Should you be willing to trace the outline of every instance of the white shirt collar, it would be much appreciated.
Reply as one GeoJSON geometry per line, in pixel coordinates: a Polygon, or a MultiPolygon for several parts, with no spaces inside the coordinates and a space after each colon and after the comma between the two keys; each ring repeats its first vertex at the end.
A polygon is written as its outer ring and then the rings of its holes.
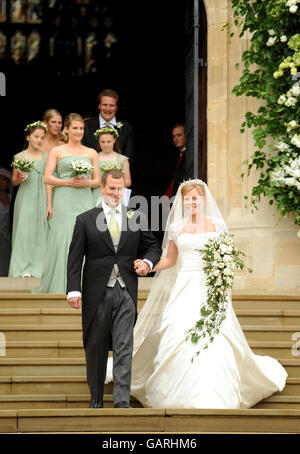
{"type": "MultiPolygon", "coordinates": [[[[105,127],[106,125],[106,119],[105,121],[101,115],[100,113],[99,115],[99,120],[100,128],[105,127]]],[[[117,126],[117,123],[115,115],[109,122],[110,125],[117,126]]]]}
{"type": "MultiPolygon", "coordinates": [[[[109,205],[108,206],[102,198],[102,207],[104,211],[105,217],[108,213],[109,215],[112,208],[109,205]]],[[[117,207],[115,207],[117,213],[121,213],[122,211],[122,206],[121,201],[117,207]]]]}

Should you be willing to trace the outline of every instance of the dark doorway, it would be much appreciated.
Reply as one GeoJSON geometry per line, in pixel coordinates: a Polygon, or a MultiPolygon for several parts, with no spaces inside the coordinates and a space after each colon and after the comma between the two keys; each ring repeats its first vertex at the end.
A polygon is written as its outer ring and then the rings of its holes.
{"type": "MultiPolygon", "coordinates": [[[[6,57],[0,61],[1,71],[5,73],[7,84],[7,96],[1,98],[2,130],[7,146],[2,150],[1,165],[9,166],[13,155],[21,150],[23,143],[23,131],[26,124],[41,118],[43,111],[50,107],[58,108],[64,116],[70,112],[77,112],[83,115],[97,115],[97,94],[104,88],[115,88],[120,95],[119,108],[119,117],[127,120],[134,126],[136,137],[136,150],[134,180],[135,191],[147,195],[151,193],[162,194],[168,184],[168,171],[173,164],[171,153],[171,128],[173,124],[184,121],[185,110],[184,103],[185,2],[159,1],[150,2],[130,1],[88,2],[70,1],[58,2],[61,6],[56,15],[49,8],[50,2],[43,2],[44,8],[43,24],[35,26],[41,35],[40,55],[31,62],[21,61],[17,64],[11,58],[10,39],[18,29],[28,38],[34,25],[28,23],[16,24],[9,21],[0,24],[0,29],[8,38],[6,57]],[[84,38],[89,30],[78,26],[80,9],[74,6],[87,3],[91,9],[93,4],[101,6],[92,17],[97,17],[97,12],[103,15],[103,7],[107,4],[117,42],[111,47],[111,58],[106,58],[99,46],[100,63],[95,72],[85,73],[77,70],[80,65],[80,58],[74,54],[66,52],[68,44],[75,42],[79,37],[84,38]],[[49,55],[49,42],[59,29],[60,46],[64,46],[65,54],[49,55]],[[56,28],[59,16],[63,25],[60,29],[56,28]]],[[[101,20],[97,30],[101,41],[101,20]]],[[[89,27],[89,21],[84,26],[89,27]]]]}
{"type": "MultiPolygon", "coordinates": [[[[43,2],[43,24],[11,23],[8,8],[6,21],[0,24],[0,30],[7,38],[6,55],[0,61],[0,71],[6,75],[6,97],[0,97],[2,120],[2,136],[6,145],[2,150],[0,165],[9,168],[13,155],[21,150],[23,143],[23,131],[26,124],[41,118],[43,111],[50,107],[58,108],[64,116],[70,112],[77,112],[85,116],[97,114],[97,93],[105,88],[114,88],[120,94],[119,109],[119,118],[127,120],[134,126],[136,138],[136,151],[133,181],[134,191],[146,196],[163,194],[170,181],[177,157],[171,141],[171,128],[176,123],[189,121],[186,114],[191,110],[186,93],[186,62],[188,28],[192,23],[186,20],[196,0],[175,2],[171,0],[146,2],[132,1],[67,0],[63,2],[48,0],[43,2]],[[33,29],[37,29],[41,36],[40,53],[30,62],[22,60],[17,64],[11,57],[11,37],[19,30],[28,38],[33,29]],[[81,57],[76,54],[76,44],[79,37],[83,43],[91,31],[95,31],[98,37],[98,45],[95,50],[96,59],[94,71],[85,72],[85,45],[81,57]],[[107,57],[108,50],[103,44],[106,32],[111,30],[116,38],[109,51],[111,55],[107,57]],[[57,47],[53,46],[53,36],[57,39],[57,47]],[[52,55],[50,50],[52,41],[52,55]]],[[[198,142],[198,176],[206,181],[206,115],[207,41],[206,17],[203,0],[198,1],[199,59],[198,63],[199,79],[198,142]]]]}

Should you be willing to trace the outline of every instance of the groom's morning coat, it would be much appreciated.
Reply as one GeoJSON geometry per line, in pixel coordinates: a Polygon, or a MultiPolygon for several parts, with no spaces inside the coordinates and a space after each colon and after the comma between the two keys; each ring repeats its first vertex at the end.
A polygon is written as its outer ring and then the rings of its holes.
{"type": "Polygon", "coordinates": [[[98,227],[106,222],[103,209],[96,207],[77,216],[72,239],[69,250],[67,270],[67,291],[82,291],[82,314],[83,338],[84,344],[88,327],[97,310],[107,286],[113,266],[116,262],[121,275],[133,300],[137,307],[137,293],[138,277],[134,269],[133,263],[137,256],[138,248],[140,244],[146,251],[142,258],[148,259],[155,265],[161,256],[161,249],[158,242],[147,226],[143,213],[136,211],[129,216],[126,208],[122,206],[122,230],[118,248],[116,253],[107,227],[103,232],[98,227]],[[85,258],[82,280],[82,290],[81,287],[81,270],[84,256],[85,258]],[[142,221],[139,227],[138,218],[142,221]]]}

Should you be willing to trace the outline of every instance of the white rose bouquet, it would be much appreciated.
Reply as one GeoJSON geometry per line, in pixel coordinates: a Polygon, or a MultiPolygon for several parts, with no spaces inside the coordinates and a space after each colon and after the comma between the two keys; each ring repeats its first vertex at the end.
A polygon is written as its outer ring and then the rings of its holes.
{"type": "Polygon", "coordinates": [[[15,158],[17,159],[14,159],[11,165],[14,169],[15,168],[21,172],[25,172],[28,173],[33,171],[34,170],[35,170],[34,162],[31,160],[24,158],[25,159],[19,158],[15,158]]]}
{"type": "Polygon", "coordinates": [[[70,166],[76,176],[80,176],[81,177],[87,176],[92,173],[92,172],[94,169],[94,167],[89,163],[83,160],[75,160],[71,162],[70,166]]]}
{"type": "MultiPolygon", "coordinates": [[[[207,348],[209,343],[213,341],[215,336],[219,333],[222,323],[225,320],[228,302],[228,294],[233,285],[234,273],[236,269],[242,270],[244,267],[243,257],[246,255],[241,251],[237,249],[233,241],[233,234],[224,233],[216,238],[208,240],[203,249],[198,250],[204,263],[204,270],[207,276],[206,282],[207,286],[207,299],[205,303],[201,308],[200,313],[201,317],[195,324],[195,326],[187,332],[187,340],[190,339],[193,344],[197,344],[201,337],[206,341],[203,348],[207,348]]],[[[248,268],[249,272],[253,271],[248,268]]]]}
{"type": "Polygon", "coordinates": [[[17,158],[15,159],[14,159],[11,165],[12,167],[17,169],[19,173],[20,172],[24,172],[25,174],[25,180],[23,181],[26,181],[28,177],[28,173],[29,173],[35,170],[34,162],[31,160],[24,158],[17,158]]]}

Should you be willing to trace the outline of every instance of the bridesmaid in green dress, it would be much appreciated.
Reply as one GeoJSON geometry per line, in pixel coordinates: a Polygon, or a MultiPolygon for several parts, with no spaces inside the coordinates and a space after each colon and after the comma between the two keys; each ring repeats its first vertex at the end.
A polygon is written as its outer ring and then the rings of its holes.
{"type": "Polygon", "coordinates": [[[68,252],[77,215],[94,207],[92,188],[100,185],[98,156],[96,151],[81,144],[84,130],[84,120],[80,115],[73,113],[67,116],[64,123],[67,140],[65,144],[55,147],[49,153],[44,179],[47,184],[55,186],[53,201],[53,213],[51,221],[51,227],[48,238],[45,262],[40,284],[32,293],[66,293],[66,272],[68,252]],[[76,176],[70,165],[78,160],[83,161],[95,169],[87,176],[82,177],[76,176]],[[57,170],[57,176],[54,175],[57,170]]]}
{"type": "Polygon", "coordinates": [[[47,128],[43,122],[38,121],[29,125],[25,128],[27,145],[27,148],[14,156],[14,161],[17,159],[26,159],[32,161],[34,166],[34,170],[28,173],[20,171],[16,168],[13,169],[12,184],[19,187],[15,201],[13,221],[12,238],[12,251],[9,270],[9,277],[24,277],[28,276],[41,277],[45,255],[47,238],[49,229],[48,227],[47,218],[51,216],[51,207],[47,202],[46,189],[43,178],[43,174],[46,163],[47,155],[40,150],[47,128]]]}
{"type": "MultiPolygon", "coordinates": [[[[119,147],[116,140],[118,137],[118,132],[115,128],[105,127],[97,130],[94,134],[99,140],[99,145],[101,152],[97,154],[99,155],[100,180],[104,171],[113,168],[120,170],[124,173],[125,181],[125,187],[131,186],[131,180],[130,167],[128,157],[122,155],[119,147]]],[[[93,191],[94,204],[97,206],[101,201],[102,197],[101,189],[97,187],[93,191]]]]}

